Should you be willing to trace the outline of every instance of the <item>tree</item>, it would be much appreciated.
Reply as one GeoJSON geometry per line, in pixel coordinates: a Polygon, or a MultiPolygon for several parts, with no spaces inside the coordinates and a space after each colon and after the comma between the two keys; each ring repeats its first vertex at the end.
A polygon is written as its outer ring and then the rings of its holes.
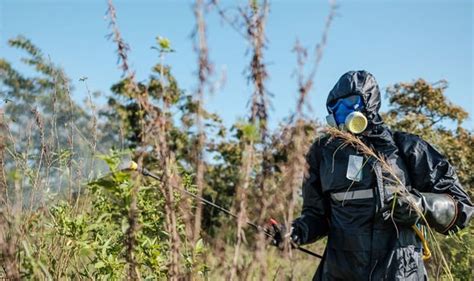
{"type": "Polygon", "coordinates": [[[34,197],[43,191],[48,183],[53,182],[55,187],[51,191],[56,192],[65,186],[71,187],[73,178],[76,170],[83,170],[90,163],[79,159],[91,159],[89,143],[85,139],[91,139],[90,117],[86,112],[71,96],[70,80],[62,69],[50,61],[37,46],[25,37],[19,36],[8,41],[9,46],[23,50],[26,54],[20,61],[33,68],[32,76],[26,76],[17,71],[10,62],[0,58],[0,98],[4,101],[3,108],[8,136],[6,143],[8,152],[5,157],[5,163],[10,173],[8,178],[9,186],[13,185],[11,180],[19,180],[13,175],[17,173],[22,174],[21,184],[30,189],[25,195],[32,198],[31,202],[35,201],[34,197]],[[66,170],[66,173],[60,173],[59,170],[66,170]],[[62,174],[69,175],[61,178],[62,174]]]}

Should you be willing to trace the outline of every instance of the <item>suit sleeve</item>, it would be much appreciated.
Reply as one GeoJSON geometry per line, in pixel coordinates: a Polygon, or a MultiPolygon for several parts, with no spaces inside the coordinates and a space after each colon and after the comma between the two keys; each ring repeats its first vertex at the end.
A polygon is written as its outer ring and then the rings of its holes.
{"type": "Polygon", "coordinates": [[[450,231],[455,231],[463,228],[467,226],[474,210],[473,205],[468,195],[463,189],[456,174],[455,168],[433,147],[419,137],[412,136],[402,144],[406,160],[412,183],[412,187],[421,192],[425,213],[425,217],[430,226],[434,227],[438,232],[446,234],[450,231]]]}
{"type": "Polygon", "coordinates": [[[302,188],[303,196],[303,204],[301,216],[293,222],[293,226],[299,228],[301,232],[301,243],[306,244],[311,243],[327,235],[329,229],[328,216],[328,208],[326,200],[322,192],[319,171],[319,148],[320,150],[318,143],[314,143],[306,157],[308,170],[304,180],[302,188]]]}

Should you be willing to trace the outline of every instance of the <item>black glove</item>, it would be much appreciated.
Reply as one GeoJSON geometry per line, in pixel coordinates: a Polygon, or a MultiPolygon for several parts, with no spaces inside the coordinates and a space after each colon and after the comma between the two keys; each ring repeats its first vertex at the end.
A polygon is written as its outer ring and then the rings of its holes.
{"type": "Polygon", "coordinates": [[[416,224],[420,220],[421,216],[424,212],[423,196],[418,191],[413,191],[406,195],[397,195],[392,197],[389,201],[385,203],[386,205],[385,219],[390,219],[392,210],[393,210],[393,220],[397,223],[402,225],[409,226],[416,224]]]}
{"type": "Polygon", "coordinates": [[[286,226],[275,221],[271,218],[270,223],[272,227],[271,233],[272,237],[272,244],[278,248],[283,249],[286,241],[288,240],[289,243],[292,248],[297,248],[300,244],[301,233],[300,229],[296,226],[292,224],[290,231],[287,231],[286,226]]]}

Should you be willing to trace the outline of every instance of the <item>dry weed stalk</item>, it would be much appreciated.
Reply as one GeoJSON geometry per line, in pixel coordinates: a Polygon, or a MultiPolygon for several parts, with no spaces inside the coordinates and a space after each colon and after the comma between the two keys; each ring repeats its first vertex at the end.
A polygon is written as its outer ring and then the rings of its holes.
{"type": "Polygon", "coordinates": [[[224,9],[220,4],[220,0],[210,0],[210,4],[216,8],[217,12],[222,20],[230,26],[234,31],[245,39],[248,40],[248,34],[243,30],[244,26],[245,25],[240,22],[240,17],[237,15],[235,15],[231,18],[228,14],[228,10],[224,9]]]}
{"type": "Polygon", "coordinates": [[[313,82],[319,68],[320,63],[322,59],[325,47],[326,47],[328,35],[329,33],[330,27],[336,14],[337,7],[336,0],[330,0],[330,11],[326,20],[325,25],[320,42],[316,45],[315,50],[315,61],[312,69],[305,82],[301,81],[300,86],[300,94],[297,105],[300,111],[305,103],[306,96],[313,85],[313,82]]]}
{"type": "MultiPolygon", "coordinates": [[[[282,190],[282,194],[277,198],[277,202],[285,202],[276,208],[282,211],[286,229],[291,229],[291,222],[294,220],[297,203],[299,196],[298,192],[301,186],[307,168],[306,166],[305,153],[308,149],[313,139],[306,131],[307,124],[304,118],[299,118],[292,124],[286,126],[278,137],[280,141],[283,140],[282,146],[283,144],[282,150],[286,151],[287,155],[287,160],[279,166],[282,177],[278,190],[282,190]]],[[[284,250],[284,257],[289,258],[291,263],[293,262],[293,252],[287,240],[285,241],[284,250]]],[[[290,269],[291,271],[290,276],[293,276],[294,269],[291,265],[290,269]]]]}
{"type": "MultiPolygon", "coordinates": [[[[266,213],[270,200],[265,193],[270,174],[270,159],[271,154],[268,147],[268,93],[264,83],[268,78],[263,56],[263,51],[266,45],[265,30],[269,9],[269,4],[267,0],[263,0],[261,4],[259,1],[249,1],[246,7],[240,7],[236,9],[238,13],[232,20],[228,15],[225,10],[221,8],[218,0],[214,0],[210,2],[217,10],[221,18],[226,22],[249,43],[252,55],[249,70],[249,79],[253,84],[253,91],[250,103],[251,110],[249,120],[250,125],[259,129],[260,140],[259,141],[262,145],[261,172],[256,181],[257,205],[259,209],[255,211],[258,215],[258,223],[261,224],[265,219],[266,213]]],[[[230,272],[230,279],[234,279],[238,272],[241,277],[244,273],[239,267],[240,248],[244,238],[243,228],[247,217],[247,188],[252,184],[251,174],[254,169],[254,162],[257,158],[254,141],[244,140],[240,178],[237,186],[235,206],[236,206],[238,215],[237,230],[237,240],[235,248],[232,268],[230,272]]],[[[258,266],[261,273],[260,278],[265,279],[267,268],[266,263],[265,252],[266,238],[263,232],[258,232],[256,235],[257,241],[257,250],[253,252],[257,262],[251,266],[258,266]]]]}
{"type": "Polygon", "coordinates": [[[18,236],[16,231],[16,227],[12,221],[5,207],[0,210],[0,227],[3,229],[0,232],[0,250],[1,252],[0,261],[2,269],[5,273],[7,279],[12,280],[20,280],[20,268],[19,263],[16,257],[17,251],[18,236]]]}
{"type": "Polygon", "coordinates": [[[16,280],[20,280],[19,264],[16,258],[17,246],[17,242],[16,227],[12,223],[9,213],[7,200],[8,196],[7,184],[5,176],[5,157],[4,159],[6,126],[4,122],[4,118],[3,109],[0,109],[0,230],[0,252],[1,250],[0,262],[2,269],[5,273],[7,279],[16,280]]]}
{"type": "MultiPolygon", "coordinates": [[[[252,56],[250,66],[250,79],[253,84],[253,93],[251,99],[251,113],[249,121],[253,126],[257,126],[259,130],[260,138],[259,142],[262,144],[261,173],[256,179],[257,207],[258,205],[257,215],[257,223],[262,224],[266,219],[268,207],[271,201],[270,194],[268,194],[269,182],[271,174],[271,153],[268,144],[268,105],[269,107],[268,92],[265,85],[268,76],[264,59],[264,49],[266,45],[265,30],[269,12],[269,1],[263,0],[262,3],[255,1],[249,1],[247,9],[239,9],[245,25],[248,41],[251,47],[252,56]]],[[[254,256],[257,262],[253,265],[260,269],[260,279],[266,279],[268,269],[265,250],[267,237],[261,231],[256,234],[257,241],[254,256]]]]}
{"type": "Polygon", "coordinates": [[[266,44],[265,32],[266,22],[268,17],[269,5],[268,1],[264,0],[262,6],[251,1],[247,10],[241,10],[241,14],[246,26],[246,30],[251,46],[252,56],[250,66],[250,80],[252,81],[254,89],[251,100],[251,111],[250,122],[259,126],[262,141],[268,137],[268,126],[267,122],[268,116],[268,94],[265,86],[265,82],[268,78],[268,73],[267,73],[263,55],[263,50],[266,44]]]}
{"type": "MultiPolygon", "coordinates": [[[[62,75],[62,73],[58,73],[53,76],[54,89],[53,90],[51,103],[52,109],[52,115],[50,119],[50,125],[51,127],[49,137],[46,143],[53,149],[58,152],[62,150],[61,146],[60,135],[58,128],[58,101],[62,92],[61,87],[61,83],[66,79],[62,75]]],[[[46,160],[45,169],[45,174],[46,182],[47,186],[50,186],[52,180],[50,175],[53,164],[52,158],[48,156],[46,160]]],[[[58,185],[62,187],[62,177],[59,177],[59,181],[58,185]]],[[[60,166],[63,163],[59,163],[60,166]]]]}
{"type": "Polygon", "coordinates": [[[73,196],[73,189],[74,181],[73,177],[74,173],[72,163],[73,165],[74,149],[74,142],[75,136],[73,123],[74,125],[74,109],[73,102],[70,96],[70,89],[69,85],[65,79],[65,94],[67,95],[69,108],[68,111],[68,121],[66,126],[68,126],[67,137],[67,142],[69,146],[69,156],[67,160],[66,166],[68,171],[68,200],[71,201],[73,196]]]}
{"type": "MultiPolygon", "coordinates": [[[[140,110],[142,109],[143,101],[140,94],[139,89],[135,80],[135,73],[130,69],[128,61],[128,53],[130,49],[129,45],[124,41],[118,28],[116,10],[112,0],[108,0],[108,7],[106,14],[109,19],[109,26],[112,30],[112,33],[108,35],[117,46],[118,61],[122,70],[124,76],[126,75],[128,79],[127,87],[127,91],[130,92],[132,97],[137,98],[140,106],[140,110]]],[[[131,201],[128,214],[128,222],[129,226],[126,232],[125,246],[126,248],[126,259],[128,266],[127,276],[128,280],[138,280],[140,275],[138,271],[136,260],[134,255],[134,251],[136,244],[136,232],[138,229],[137,213],[138,213],[136,201],[137,201],[137,194],[139,185],[137,182],[133,187],[131,193],[131,201]]],[[[140,123],[142,130],[144,127],[143,115],[140,115],[140,123]]],[[[142,154],[138,157],[142,159],[142,154]]]]}
{"type": "MultiPolygon", "coordinates": [[[[348,145],[356,148],[363,154],[375,160],[380,164],[382,171],[385,171],[390,177],[386,179],[396,184],[396,188],[390,192],[394,192],[394,196],[391,214],[391,218],[397,230],[396,224],[393,219],[393,212],[397,198],[406,200],[409,203],[411,208],[418,214],[425,225],[432,240],[436,248],[434,253],[441,261],[443,269],[447,277],[451,280],[453,280],[449,265],[442,251],[434,232],[426,219],[422,210],[411,200],[410,193],[406,188],[402,181],[398,177],[392,165],[388,163],[383,155],[377,153],[356,136],[348,132],[337,129],[338,128],[329,127],[324,130],[330,137],[329,142],[338,139],[343,140],[343,145],[348,145]]],[[[350,185],[348,189],[349,191],[350,185]]]]}
{"type": "Polygon", "coordinates": [[[330,0],[330,10],[326,20],[325,24],[320,41],[316,44],[315,49],[315,61],[309,74],[306,78],[303,73],[305,64],[307,57],[307,51],[300,45],[298,41],[295,44],[294,51],[297,55],[298,71],[298,87],[299,96],[298,96],[296,113],[302,113],[305,105],[311,110],[308,102],[307,104],[307,97],[310,91],[314,84],[314,79],[317,73],[321,61],[323,56],[324,50],[326,46],[330,28],[336,14],[337,7],[336,0],[330,0]]]}
{"type": "Polygon", "coordinates": [[[242,243],[246,241],[245,236],[244,229],[248,220],[247,211],[247,193],[251,183],[251,174],[253,169],[255,153],[253,141],[245,142],[242,157],[241,172],[239,175],[239,182],[237,186],[235,203],[237,211],[237,227],[236,231],[237,239],[234,249],[232,267],[230,271],[229,280],[235,280],[239,274],[238,273],[242,270],[238,268],[241,255],[241,249],[242,243]]]}
{"type": "MultiPolygon", "coordinates": [[[[197,111],[195,114],[195,119],[197,130],[197,141],[194,152],[195,156],[196,177],[195,181],[197,188],[197,196],[202,197],[204,186],[204,171],[205,165],[203,157],[206,139],[203,124],[203,117],[204,91],[210,75],[212,75],[212,65],[209,60],[209,53],[207,45],[206,25],[204,15],[205,11],[203,0],[197,0],[194,5],[194,13],[196,21],[196,27],[193,35],[195,43],[194,48],[198,55],[198,85],[195,94],[195,100],[197,107],[197,111]]],[[[193,243],[196,243],[200,236],[203,206],[202,204],[196,204],[195,221],[193,235],[193,243]]]]}
{"type": "Polygon", "coordinates": [[[35,176],[32,186],[32,192],[30,196],[30,210],[32,210],[34,205],[36,201],[36,196],[40,189],[41,173],[42,166],[44,161],[51,162],[44,158],[48,158],[50,154],[50,150],[48,147],[45,136],[45,128],[43,119],[39,111],[35,107],[31,110],[31,114],[32,113],[37,127],[40,134],[40,155],[38,160],[37,165],[35,176]]]}
{"type": "MultiPolygon", "coordinates": [[[[176,210],[174,190],[181,188],[181,179],[177,168],[175,156],[168,146],[168,129],[171,121],[168,115],[170,105],[168,99],[164,98],[161,111],[155,110],[151,107],[145,107],[145,111],[154,117],[148,124],[149,125],[145,134],[156,132],[159,138],[154,138],[154,145],[155,151],[158,156],[163,172],[163,177],[162,192],[165,196],[165,210],[167,217],[166,219],[170,236],[170,244],[171,246],[168,278],[171,280],[178,280],[180,277],[180,262],[181,258],[180,251],[181,239],[178,232],[178,218],[176,210]]],[[[160,80],[162,92],[161,96],[166,97],[166,88],[164,78],[164,51],[160,51],[160,80]]],[[[183,211],[188,208],[179,209],[183,211]]]]}
{"type": "MultiPolygon", "coordinates": [[[[291,225],[290,225],[294,218],[294,214],[297,198],[297,192],[302,180],[305,169],[304,148],[302,143],[304,122],[303,105],[307,104],[307,97],[312,85],[312,77],[307,78],[311,81],[311,83],[305,82],[304,71],[305,60],[307,56],[307,52],[297,41],[293,50],[297,56],[298,94],[298,100],[295,113],[296,119],[294,130],[291,130],[290,135],[290,140],[293,146],[289,151],[288,160],[284,168],[282,184],[284,190],[289,186],[290,201],[289,202],[287,212],[285,215],[285,224],[287,229],[290,229],[291,225]]],[[[287,242],[284,246],[285,252],[284,250],[285,256],[289,255],[291,259],[293,254],[287,242]]]]}
{"type": "Polygon", "coordinates": [[[6,206],[7,202],[7,184],[5,176],[5,166],[4,155],[6,139],[5,134],[6,136],[6,126],[4,122],[4,116],[3,109],[0,109],[0,206],[6,206]]]}
{"type": "Polygon", "coordinates": [[[131,70],[129,66],[128,59],[128,53],[130,49],[129,45],[124,41],[121,35],[120,31],[118,27],[117,20],[116,10],[112,0],[108,0],[107,4],[108,8],[106,14],[109,18],[109,26],[112,30],[112,33],[107,36],[110,40],[111,37],[113,41],[117,46],[117,51],[118,59],[117,63],[119,63],[122,70],[125,74],[133,80],[134,74],[131,70]]]}
{"type": "MultiPolygon", "coordinates": [[[[89,141],[86,137],[82,136],[82,138],[89,146],[91,150],[91,155],[95,156],[97,152],[97,145],[99,136],[98,133],[98,119],[97,108],[93,100],[92,94],[89,88],[87,81],[87,77],[84,77],[79,80],[85,85],[87,96],[87,100],[86,105],[91,111],[91,119],[88,124],[88,128],[91,132],[92,141],[89,141]]],[[[92,156],[88,164],[90,172],[87,176],[87,179],[92,179],[93,174],[96,170],[95,162],[92,156]]],[[[76,131],[81,135],[80,131],[76,126],[76,131]]],[[[79,196],[81,193],[79,189],[79,196]]]]}

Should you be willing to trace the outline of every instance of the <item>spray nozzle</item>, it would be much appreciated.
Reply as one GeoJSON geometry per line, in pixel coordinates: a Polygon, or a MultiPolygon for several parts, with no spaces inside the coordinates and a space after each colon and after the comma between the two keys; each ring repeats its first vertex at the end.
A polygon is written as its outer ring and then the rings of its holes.
{"type": "Polygon", "coordinates": [[[130,161],[128,165],[128,169],[136,171],[137,169],[138,171],[138,164],[136,162],[132,161],[130,161]]]}

